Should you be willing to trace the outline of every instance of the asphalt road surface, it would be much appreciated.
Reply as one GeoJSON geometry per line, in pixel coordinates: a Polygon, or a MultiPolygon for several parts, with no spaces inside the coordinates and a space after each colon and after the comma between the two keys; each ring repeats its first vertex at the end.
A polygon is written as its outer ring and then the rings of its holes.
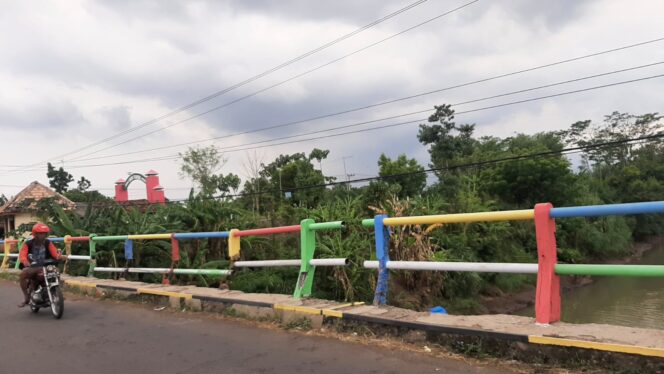
{"type": "Polygon", "coordinates": [[[60,320],[53,319],[47,309],[33,315],[27,308],[19,309],[16,305],[21,299],[17,286],[10,282],[0,281],[0,374],[27,373],[105,374],[154,373],[166,374],[231,373],[329,373],[340,374],[363,373],[503,373],[511,371],[491,366],[477,367],[460,360],[438,358],[416,353],[343,342],[332,338],[309,336],[286,331],[265,329],[247,324],[210,318],[203,314],[175,313],[154,310],[154,306],[88,299],[71,295],[66,300],[64,317],[60,320]]]}

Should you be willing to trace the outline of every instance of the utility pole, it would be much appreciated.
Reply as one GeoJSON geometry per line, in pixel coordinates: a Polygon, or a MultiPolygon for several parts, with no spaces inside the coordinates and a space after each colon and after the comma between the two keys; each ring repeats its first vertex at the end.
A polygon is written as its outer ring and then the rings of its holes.
{"type": "Polygon", "coordinates": [[[344,175],[346,176],[347,186],[347,190],[350,191],[350,177],[356,175],[354,174],[350,174],[347,172],[346,163],[346,159],[349,159],[354,157],[352,156],[345,156],[341,158],[343,159],[342,160],[344,168],[344,175]]]}

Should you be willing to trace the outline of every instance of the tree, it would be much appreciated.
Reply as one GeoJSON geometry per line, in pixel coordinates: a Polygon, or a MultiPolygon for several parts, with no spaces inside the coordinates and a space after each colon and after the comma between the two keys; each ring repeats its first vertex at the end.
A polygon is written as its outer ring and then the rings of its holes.
{"type": "MultiPolygon", "coordinates": [[[[539,202],[550,202],[556,205],[567,204],[572,196],[572,190],[574,189],[575,177],[571,170],[570,163],[562,154],[545,157],[527,157],[521,160],[502,162],[485,168],[480,172],[481,190],[490,195],[497,197],[503,202],[511,206],[530,207],[539,202]]],[[[501,140],[498,144],[501,151],[499,158],[528,155],[545,152],[563,150],[563,145],[558,133],[547,132],[530,135],[521,134],[501,140]]],[[[478,150],[483,149],[480,144],[478,150]]]]}
{"type": "Polygon", "coordinates": [[[319,185],[333,180],[336,178],[329,177],[325,177],[321,171],[315,169],[311,161],[320,157],[320,161],[330,152],[321,150],[315,150],[309,158],[303,153],[297,153],[289,155],[279,155],[276,160],[269,164],[264,165],[260,173],[262,178],[268,180],[274,193],[273,194],[277,201],[281,201],[288,196],[291,202],[297,205],[308,207],[316,206],[324,197],[325,188],[302,188],[300,187],[319,185]]]}
{"type": "Polygon", "coordinates": [[[426,184],[426,174],[422,172],[425,170],[415,159],[408,159],[405,154],[400,155],[396,160],[392,160],[383,153],[378,160],[379,172],[380,177],[388,177],[382,180],[390,185],[398,185],[399,189],[397,195],[401,198],[412,197],[420,195],[426,184]],[[392,177],[390,175],[408,174],[407,175],[392,177]]]}
{"type": "Polygon", "coordinates": [[[78,189],[74,189],[63,193],[65,197],[74,202],[93,202],[110,201],[113,199],[104,195],[98,191],[94,190],[90,191],[81,191],[78,189]]]}
{"type": "Polygon", "coordinates": [[[233,192],[234,194],[239,187],[241,183],[240,177],[234,174],[230,173],[227,175],[220,174],[216,176],[217,189],[221,192],[222,196],[225,196],[233,192]]]}
{"type": "MultiPolygon", "coordinates": [[[[603,125],[594,125],[591,120],[579,121],[571,125],[570,129],[561,132],[562,137],[570,144],[585,147],[611,142],[622,141],[629,139],[663,134],[664,125],[659,121],[664,118],[657,113],[648,113],[641,115],[632,115],[628,113],[621,113],[616,111],[604,117],[603,125]]],[[[589,163],[604,165],[626,164],[633,159],[635,150],[641,148],[642,144],[634,142],[626,142],[621,144],[616,144],[610,147],[601,147],[591,148],[585,151],[584,157],[589,163]]]]}
{"type": "Polygon", "coordinates": [[[314,148],[309,155],[309,160],[316,160],[319,164],[319,169],[322,173],[322,160],[327,158],[327,155],[328,157],[330,151],[328,150],[323,150],[316,148],[314,148]]]}
{"type": "Polygon", "coordinates": [[[87,191],[91,186],[91,182],[87,179],[85,177],[81,176],[80,180],[77,183],[77,190],[83,192],[87,191]]]}
{"type": "Polygon", "coordinates": [[[432,125],[420,124],[418,135],[418,140],[423,144],[429,146],[429,152],[431,156],[431,167],[442,169],[436,173],[439,179],[437,190],[449,198],[453,198],[459,189],[459,177],[462,171],[450,170],[456,165],[462,163],[473,154],[477,141],[472,137],[474,130],[474,125],[466,124],[457,125],[454,121],[454,112],[448,105],[435,106],[435,113],[428,118],[428,123],[437,123],[432,125]]]}
{"type": "Polygon", "coordinates": [[[4,194],[3,194],[1,195],[0,196],[0,206],[2,206],[8,202],[8,200],[4,194]]]}
{"type": "Polygon", "coordinates": [[[231,190],[236,190],[240,184],[240,179],[237,175],[231,174],[225,175],[216,173],[225,165],[226,161],[214,146],[205,147],[189,148],[187,152],[180,154],[182,161],[180,168],[180,178],[189,177],[200,189],[200,194],[204,196],[212,196],[220,190],[223,194],[228,194],[231,190]]]}
{"type": "Polygon", "coordinates": [[[63,167],[57,169],[49,162],[47,165],[47,175],[49,182],[50,187],[54,188],[56,192],[61,193],[65,193],[68,189],[68,185],[75,180],[72,175],[64,170],[63,167]]]}

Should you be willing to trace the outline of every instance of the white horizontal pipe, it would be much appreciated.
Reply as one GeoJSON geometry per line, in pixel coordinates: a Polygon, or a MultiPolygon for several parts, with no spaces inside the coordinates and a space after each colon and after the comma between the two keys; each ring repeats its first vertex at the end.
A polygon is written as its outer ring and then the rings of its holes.
{"type": "MultiPolygon", "coordinates": [[[[537,274],[538,270],[538,264],[530,263],[489,263],[467,262],[445,262],[423,261],[388,261],[387,266],[388,269],[403,270],[417,270],[440,271],[477,272],[511,273],[520,274],[537,274]]],[[[364,268],[373,269],[379,269],[379,261],[364,261],[364,268]]]]}
{"type": "Polygon", "coordinates": [[[310,265],[315,266],[344,266],[348,265],[349,262],[347,258],[331,258],[329,259],[313,259],[310,261],[310,265]]]}
{"type": "MultiPolygon", "coordinates": [[[[301,265],[301,259],[294,259],[292,260],[275,260],[253,261],[237,261],[232,265],[235,267],[285,267],[292,266],[296,267],[301,265]]],[[[348,264],[348,260],[345,258],[334,258],[332,259],[313,259],[310,261],[310,265],[315,266],[344,266],[348,264]]]]}
{"type": "MultiPolygon", "coordinates": [[[[122,268],[100,267],[95,267],[93,271],[102,272],[120,272],[139,273],[160,274],[164,274],[168,273],[172,270],[168,268],[122,268]]],[[[232,273],[232,271],[227,269],[173,269],[173,274],[192,275],[228,275],[232,273]]]]}
{"type": "MultiPolygon", "coordinates": [[[[19,257],[19,254],[9,254],[8,257],[12,258],[16,258],[19,257]]],[[[0,253],[0,257],[4,257],[5,256],[4,253],[0,253]]]]}
{"type": "Polygon", "coordinates": [[[90,260],[91,258],[90,256],[80,255],[69,255],[68,258],[70,260],[90,260]]]}

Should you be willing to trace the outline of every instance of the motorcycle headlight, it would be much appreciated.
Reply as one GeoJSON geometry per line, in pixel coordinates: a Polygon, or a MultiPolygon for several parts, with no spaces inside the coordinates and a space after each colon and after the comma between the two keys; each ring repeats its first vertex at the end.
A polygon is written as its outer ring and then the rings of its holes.
{"type": "Polygon", "coordinates": [[[49,272],[54,272],[56,271],[56,267],[53,265],[48,265],[46,269],[49,272]]]}

